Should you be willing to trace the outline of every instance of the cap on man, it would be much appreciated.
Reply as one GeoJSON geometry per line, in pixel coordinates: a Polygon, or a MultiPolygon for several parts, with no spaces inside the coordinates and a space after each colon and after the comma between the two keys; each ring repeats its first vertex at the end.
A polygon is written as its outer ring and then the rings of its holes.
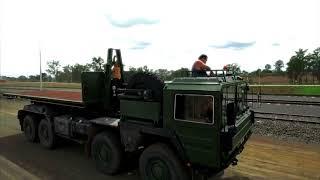
{"type": "Polygon", "coordinates": [[[192,76],[195,77],[207,77],[207,75],[206,71],[210,70],[210,67],[206,65],[206,64],[208,57],[207,55],[203,54],[199,56],[198,60],[195,61],[192,67],[192,76]]]}

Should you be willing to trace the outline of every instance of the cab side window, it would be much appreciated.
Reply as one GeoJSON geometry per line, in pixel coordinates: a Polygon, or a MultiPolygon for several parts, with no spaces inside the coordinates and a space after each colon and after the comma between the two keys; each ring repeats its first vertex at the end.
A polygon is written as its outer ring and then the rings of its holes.
{"type": "Polygon", "coordinates": [[[201,123],[213,123],[214,119],[213,120],[214,114],[214,100],[213,96],[207,95],[177,94],[176,93],[175,100],[175,111],[174,115],[175,120],[179,120],[186,121],[201,123]]]}

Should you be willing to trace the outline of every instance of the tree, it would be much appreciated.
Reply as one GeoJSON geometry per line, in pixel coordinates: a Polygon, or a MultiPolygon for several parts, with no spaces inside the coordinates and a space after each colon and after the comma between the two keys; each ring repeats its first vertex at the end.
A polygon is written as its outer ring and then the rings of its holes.
{"type": "Polygon", "coordinates": [[[25,76],[22,75],[18,77],[18,80],[21,81],[27,81],[29,79],[25,76]]]}
{"type": "Polygon", "coordinates": [[[309,53],[309,54],[305,56],[304,61],[304,69],[305,81],[307,84],[308,80],[308,76],[312,71],[313,62],[312,60],[313,58],[311,53],[309,53]]]}
{"type": "Polygon", "coordinates": [[[225,65],[224,69],[228,71],[229,71],[239,74],[241,73],[241,70],[239,65],[235,63],[231,63],[233,64],[229,64],[225,65]]]}
{"type": "Polygon", "coordinates": [[[271,65],[270,64],[266,64],[265,66],[265,70],[264,68],[263,72],[268,73],[272,72],[271,69],[271,65]]]}
{"type": "MultiPolygon", "coordinates": [[[[50,80],[51,76],[48,76],[47,73],[42,73],[42,79],[44,82],[52,80],[51,79],[50,80]]],[[[39,78],[40,78],[40,77],[39,76],[39,78]]]]}
{"type": "Polygon", "coordinates": [[[313,83],[314,81],[314,77],[315,75],[319,84],[320,82],[320,47],[318,48],[316,48],[310,56],[311,56],[310,65],[311,63],[311,70],[313,78],[313,83]]]}
{"type": "Polygon", "coordinates": [[[96,72],[103,71],[103,67],[104,61],[101,57],[93,57],[92,60],[91,64],[89,65],[92,70],[96,72]]]}
{"type": "Polygon", "coordinates": [[[296,51],[296,55],[292,56],[287,64],[287,71],[290,79],[291,78],[294,82],[298,81],[300,84],[302,81],[302,76],[305,70],[305,54],[307,51],[308,50],[298,49],[300,50],[296,51]]]}
{"type": "Polygon", "coordinates": [[[283,66],[284,68],[284,64],[282,60],[277,60],[274,65],[275,69],[276,74],[277,73],[281,73],[282,71],[283,66]]]}
{"type": "Polygon", "coordinates": [[[168,79],[172,79],[178,77],[188,77],[189,75],[189,71],[191,71],[187,68],[181,68],[177,70],[172,72],[171,75],[172,76],[168,79]]]}
{"type": "Polygon", "coordinates": [[[81,82],[81,73],[84,72],[89,71],[90,69],[89,64],[83,65],[77,63],[77,64],[74,65],[72,69],[72,81],[75,82],[81,82]]]}
{"type": "Polygon", "coordinates": [[[171,72],[166,69],[158,69],[154,71],[157,76],[163,80],[168,80],[170,78],[171,72]]]}
{"type": "Polygon", "coordinates": [[[60,71],[58,72],[56,80],[59,82],[72,82],[72,73],[73,67],[71,65],[67,65],[67,66],[62,67],[62,71],[60,71]]]}
{"type": "Polygon", "coordinates": [[[47,62],[48,69],[46,71],[50,74],[54,76],[55,79],[57,75],[60,67],[61,66],[59,61],[52,60],[52,61],[47,62]]]}
{"type": "Polygon", "coordinates": [[[32,75],[31,75],[28,77],[29,81],[35,81],[33,82],[38,81],[39,81],[39,74],[38,76],[32,75]]]}

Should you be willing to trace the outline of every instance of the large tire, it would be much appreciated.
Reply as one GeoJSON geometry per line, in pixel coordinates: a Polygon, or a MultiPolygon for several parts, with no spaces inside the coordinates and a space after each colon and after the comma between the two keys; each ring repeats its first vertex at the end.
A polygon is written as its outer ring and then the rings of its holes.
{"type": "Polygon", "coordinates": [[[39,124],[38,129],[38,134],[40,142],[42,145],[44,147],[48,149],[53,149],[55,145],[56,141],[56,139],[51,123],[46,119],[42,119],[39,124]]]}
{"type": "Polygon", "coordinates": [[[23,127],[25,136],[28,141],[32,142],[36,142],[38,139],[38,130],[37,123],[35,117],[30,115],[26,115],[24,118],[23,123],[23,127]]]}
{"type": "Polygon", "coordinates": [[[143,180],[186,180],[190,179],[190,175],[186,167],[184,167],[181,161],[167,145],[163,144],[154,144],[147,148],[142,154],[140,158],[139,163],[140,174],[143,180]]]}
{"type": "Polygon", "coordinates": [[[134,74],[129,81],[127,87],[129,89],[147,89],[152,91],[152,98],[157,101],[161,101],[163,92],[164,84],[164,82],[155,75],[153,74],[141,72],[137,72],[139,73],[134,74]]]}
{"type": "Polygon", "coordinates": [[[92,143],[91,147],[92,157],[95,162],[96,168],[100,171],[105,174],[111,175],[115,174],[119,172],[122,166],[124,155],[123,149],[120,142],[121,142],[120,138],[113,133],[109,132],[103,132],[97,135],[96,135],[92,143]]]}

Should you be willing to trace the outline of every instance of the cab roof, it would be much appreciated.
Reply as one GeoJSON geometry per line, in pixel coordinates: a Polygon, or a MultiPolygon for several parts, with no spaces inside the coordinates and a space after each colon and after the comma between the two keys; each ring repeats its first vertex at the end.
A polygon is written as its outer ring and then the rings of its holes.
{"type": "Polygon", "coordinates": [[[234,84],[236,81],[233,80],[231,81],[224,82],[222,77],[185,77],[181,78],[175,78],[174,80],[170,81],[166,81],[165,89],[172,90],[187,90],[206,91],[221,91],[222,87],[227,84],[234,84]]]}

